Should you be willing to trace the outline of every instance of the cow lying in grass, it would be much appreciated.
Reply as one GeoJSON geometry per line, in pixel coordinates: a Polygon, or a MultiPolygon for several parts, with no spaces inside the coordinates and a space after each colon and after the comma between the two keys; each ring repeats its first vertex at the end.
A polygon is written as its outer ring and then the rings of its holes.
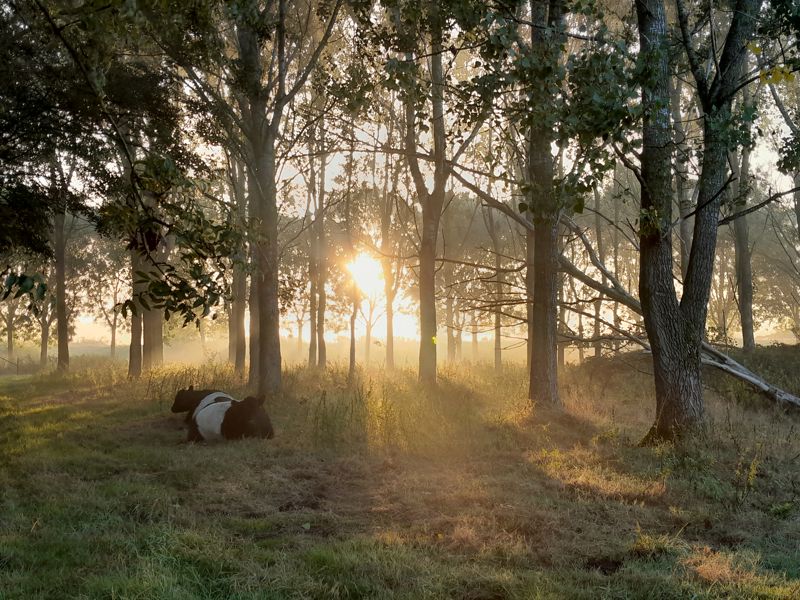
{"type": "Polygon", "coordinates": [[[171,409],[173,413],[187,412],[186,420],[189,426],[188,441],[208,441],[238,439],[249,437],[271,438],[275,435],[270,419],[263,407],[265,398],[249,396],[240,401],[223,392],[212,390],[194,390],[191,385],[188,389],[178,391],[171,409]]]}

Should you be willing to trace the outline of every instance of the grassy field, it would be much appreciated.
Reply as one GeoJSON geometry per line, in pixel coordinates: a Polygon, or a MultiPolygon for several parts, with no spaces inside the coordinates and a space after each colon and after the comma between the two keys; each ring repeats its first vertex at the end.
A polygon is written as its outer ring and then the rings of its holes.
{"type": "Polygon", "coordinates": [[[637,447],[652,419],[653,402],[645,358],[592,361],[563,374],[564,412],[529,409],[526,402],[523,370],[510,366],[500,377],[486,367],[444,371],[438,391],[421,389],[412,373],[363,372],[357,385],[348,390],[341,368],[324,374],[297,368],[285,373],[286,395],[267,401],[277,438],[212,445],[187,445],[181,418],[168,412],[176,389],[190,384],[245,391],[225,367],[168,369],[129,383],[119,365],[78,365],[69,376],[46,375],[0,378],[0,599],[68,598],[251,599],[260,598],[446,598],[470,600],[524,598],[800,598],[800,420],[761,403],[724,380],[710,379],[709,402],[712,424],[707,434],[682,446],[637,447]]]}

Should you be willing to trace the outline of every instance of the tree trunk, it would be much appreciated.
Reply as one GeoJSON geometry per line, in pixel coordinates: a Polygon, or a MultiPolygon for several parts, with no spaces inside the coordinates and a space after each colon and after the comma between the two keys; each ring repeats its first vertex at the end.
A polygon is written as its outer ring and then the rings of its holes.
{"type": "Polygon", "coordinates": [[[115,310],[110,326],[111,335],[110,346],[110,356],[111,360],[115,360],[116,356],[116,334],[118,322],[118,316],[115,310]]]}
{"type": "Polygon", "coordinates": [[[131,313],[131,336],[129,350],[129,363],[128,376],[132,378],[138,378],[142,372],[142,310],[139,301],[144,286],[138,279],[137,272],[141,271],[141,256],[136,248],[132,248],[130,252],[131,254],[131,267],[133,300],[136,307],[136,311],[131,313]]]}
{"type": "Polygon", "coordinates": [[[267,394],[273,395],[281,389],[281,366],[278,261],[278,226],[277,193],[275,178],[275,130],[269,130],[264,143],[263,152],[259,162],[259,181],[262,191],[266,191],[260,199],[259,208],[260,226],[257,253],[257,273],[259,330],[257,394],[267,394]]]}
{"type": "MultiPolygon", "coordinates": [[[[753,310],[753,298],[754,294],[750,248],[748,216],[742,215],[733,221],[734,233],[735,257],[735,276],[737,291],[737,301],[740,318],[744,352],[749,353],[755,349],[753,310]]],[[[734,168],[734,174],[737,178],[732,187],[734,194],[733,210],[734,214],[746,209],[749,193],[750,149],[746,147],[741,150],[741,161],[739,162],[737,153],[731,152],[730,161],[734,168]]],[[[745,89],[743,104],[747,107],[753,102],[745,89]]]]}
{"type": "Polygon", "coordinates": [[[526,244],[526,262],[525,285],[526,314],[527,318],[527,341],[526,364],[527,370],[530,374],[532,362],[534,338],[533,330],[533,307],[535,268],[534,254],[535,244],[535,237],[533,231],[527,229],[525,234],[526,244]]]}
{"type": "Polygon", "coordinates": [[[57,333],[57,367],[59,371],[69,371],[69,328],[66,301],[66,245],[65,214],[63,209],[54,215],[54,250],[56,285],[56,311],[57,333]]]}
{"type": "MultiPolygon", "coordinates": [[[[670,439],[680,432],[701,422],[703,418],[703,409],[700,373],[700,339],[697,332],[683,316],[676,295],[673,281],[671,227],[672,204],[671,189],[671,136],[669,118],[669,81],[667,43],[667,24],[663,0],[636,0],[641,52],[646,66],[652,74],[642,92],[642,102],[644,109],[643,129],[641,214],[649,216],[640,223],[640,263],[639,290],[645,326],[652,352],[656,393],[656,419],[645,440],[670,439]]],[[[693,258],[699,249],[697,241],[692,249],[693,258]]]]}
{"type": "MultiPolygon", "coordinates": [[[[601,206],[600,195],[596,187],[594,190],[595,210],[595,231],[598,257],[604,265],[606,260],[605,251],[605,243],[602,229],[601,206]]],[[[594,302],[594,321],[593,325],[594,349],[594,356],[598,357],[602,356],[603,344],[601,340],[601,316],[603,300],[603,295],[599,292],[594,302]]],[[[605,275],[602,275],[602,284],[606,283],[605,275]]]]}
{"type": "MultiPolygon", "coordinates": [[[[557,297],[559,240],[558,231],[560,207],[553,189],[555,167],[550,143],[554,136],[554,132],[545,127],[532,126],[528,132],[527,154],[529,183],[531,187],[529,207],[533,217],[534,227],[534,261],[532,323],[529,400],[533,403],[561,407],[557,383],[557,297]]],[[[556,65],[561,53],[561,44],[553,36],[544,34],[546,29],[560,31],[563,26],[563,4],[557,1],[549,2],[530,0],[532,20],[535,25],[531,27],[531,47],[542,53],[548,62],[556,65]]]]}
{"type": "Polygon", "coordinates": [[[149,310],[145,310],[142,315],[143,342],[142,359],[142,365],[144,372],[159,367],[163,364],[164,357],[163,338],[163,309],[157,308],[152,308],[149,310]]]}
{"type": "MultiPolygon", "coordinates": [[[[390,370],[394,369],[395,364],[394,355],[394,339],[393,320],[394,316],[393,297],[393,284],[385,283],[386,301],[386,368],[390,370]]],[[[384,274],[387,272],[384,268],[384,274]]]]}
{"type": "MultiPolygon", "coordinates": [[[[326,192],[326,180],[327,154],[325,150],[324,137],[321,141],[322,153],[320,159],[320,167],[318,196],[318,216],[316,220],[317,232],[316,262],[317,290],[318,295],[316,320],[318,367],[325,370],[327,364],[327,349],[325,340],[326,295],[327,271],[327,255],[326,238],[324,224],[324,216],[326,192]]],[[[324,117],[320,122],[320,131],[324,131],[324,117]]]]}
{"type": "Polygon", "coordinates": [[[682,84],[681,78],[671,78],[671,102],[673,133],[676,150],[674,171],[675,175],[675,188],[678,205],[680,222],[679,227],[680,265],[682,278],[686,278],[691,247],[691,219],[692,203],[689,195],[688,166],[690,158],[690,148],[687,141],[687,137],[682,118],[681,106],[682,84]]]}
{"type": "Polygon", "coordinates": [[[6,322],[7,357],[9,361],[14,360],[14,324],[16,313],[16,302],[11,299],[6,300],[7,306],[7,311],[5,316],[6,322]]]}
{"type": "Polygon", "coordinates": [[[431,198],[424,203],[423,214],[422,237],[419,256],[420,328],[419,376],[421,381],[435,384],[437,375],[437,354],[436,350],[437,336],[436,312],[435,275],[436,247],[440,212],[436,210],[436,201],[431,198]]]}
{"type": "Polygon", "coordinates": [[[447,362],[452,364],[455,360],[455,346],[454,313],[454,299],[452,295],[451,276],[448,274],[445,285],[446,289],[445,310],[445,321],[447,345],[447,362]]]}
{"type": "Polygon", "coordinates": [[[419,256],[420,333],[419,374],[420,381],[431,384],[436,383],[437,371],[437,354],[436,289],[435,285],[437,241],[447,182],[449,178],[449,169],[446,163],[446,141],[444,110],[444,93],[445,79],[442,55],[443,51],[441,24],[435,23],[431,36],[430,58],[431,106],[431,124],[433,144],[433,190],[428,189],[418,161],[416,138],[416,110],[411,99],[406,100],[406,127],[405,148],[408,165],[413,177],[418,198],[422,206],[422,220],[419,256]]]}
{"type": "MultiPolygon", "coordinates": [[[[258,378],[259,335],[260,329],[258,294],[258,289],[255,284],[255,280],[251,274],[251,281],[249,299],[250,318],[249,327],[250,338],[249,342],[250,360],[248,370],[248,380],[251,386],[254,385],[258,378]]],[[[254,254],[251,254],[251,261],[253,265],[256,260],[254,254]]]]}
{"type": "MultiPolygon", "coordinates": [[[[229,326],[229,360],[234,366],[234,370],[240,377],[244,372],[246,356],[246,346],[245,317],[247,301],[247,276],[243,264],[234,264],[233,271],[231,312],[229,326]]],[[[239,260],[246,261],[244,253],[239,260]]]]}
{"type": "Polygon", "coordinates": [[[473,309],[471,313],[472,318],[471,323],[471,336],[472,358],[473,363],[477,364],[479,356],[478,339],[478,326],[477,311],[473,309]]]}
{"type": "Polygon", "coordinates": [[[357,296],[354,296],[351,313],[349,321],[349,329],[350,335],[349,354],[348,377],[348,382],[351,383],[354,381],[356,366],[356,344],[355,327],[358,311],[358,305],[357,296]]]}
{"type": "Polygon", "coordinates": [[[499,245],[493,237],[493,243],[495,246],[495,266],[496,278],[495,285],[496,289],[495,298],[495,302],[498,303],[494,312],[494,368],[496,373],[502,372],[502,341],[501,337],[502,319],[501,320],[502,307],[500,303],[503,297],[503,277],[501,271],[501,259],[499,251],[499,245]]]}
{"type": "Polygon", "coordinates": [[[558,233],[558,217],[550,218],[540,218],[535,221],[534,244],[534,278],[532,351],[531,355],[529,399],[534,403],[555,406],[561,406],[557,384],[557,329],[558,233]]]}
{"type": "Polygon", "coordinates": [[[40,336],[40,369],[46,369],[48,365],[48,352],[50,329],[49,319],[42,322],[40,336]]]}
{"type": "MultiPolygon", "coordinates": [[[[247,251],[244,241],[239,247],[233,261],[232,274],[232,295],[228,328],[229,345],[228,360],[234,367],[234,371],[238,376],[243,376],[246,357],[245,317],[247,302],[247,275],[246,271],[247,251]]],[[[230,158],[230,174],[231,194],[234,205],[232,213],[236,227],[245,227],[247,218],[247,183],[244,167],[238,159],[230,158]]]]}

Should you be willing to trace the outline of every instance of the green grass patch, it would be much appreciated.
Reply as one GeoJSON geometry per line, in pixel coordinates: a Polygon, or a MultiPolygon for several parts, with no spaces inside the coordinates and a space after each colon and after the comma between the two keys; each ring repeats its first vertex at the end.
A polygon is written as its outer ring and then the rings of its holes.
{"type": "Polygon", "coordinates": [[[797,418],[738,396],[709,395],[709,432],[687,444],[644,448],[636,446],[652,420],[653,398],[641,396],[650,384],[635,360],[600,360],[567,370],[561,383],[567,407],[562,413],[530,408],[525,400],[525,370],[511,366],[500,376],[485,366],[445,369],[436,390],[421,386],[412,372],[361,371],[357,384],[348,388],[345,371],[335,366],[324,373],[295,367],[285,373],[285,393],[267,401],[277,438],[216,444],[188,444],[181,417],[168,412],[175,390],[184,386],[219,387],[241,395],[247,388],[226,366],[168,368],[129,382],[119,365],[88,365],[71,374],[0,378],[0,598],[173,599],[363,598],[483,600],[545,598],[791,598],[800,597],[800,526],[797,418]]]}

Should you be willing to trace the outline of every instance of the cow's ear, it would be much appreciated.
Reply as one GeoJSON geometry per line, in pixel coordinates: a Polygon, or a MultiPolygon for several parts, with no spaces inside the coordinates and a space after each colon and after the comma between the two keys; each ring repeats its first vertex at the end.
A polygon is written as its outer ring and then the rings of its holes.
{"type": "Polygon", "coordinates": [[[193,391],[194,389],[194,388],[193,384],[191,384],[188,389],[188,391],[193,391]]]}

